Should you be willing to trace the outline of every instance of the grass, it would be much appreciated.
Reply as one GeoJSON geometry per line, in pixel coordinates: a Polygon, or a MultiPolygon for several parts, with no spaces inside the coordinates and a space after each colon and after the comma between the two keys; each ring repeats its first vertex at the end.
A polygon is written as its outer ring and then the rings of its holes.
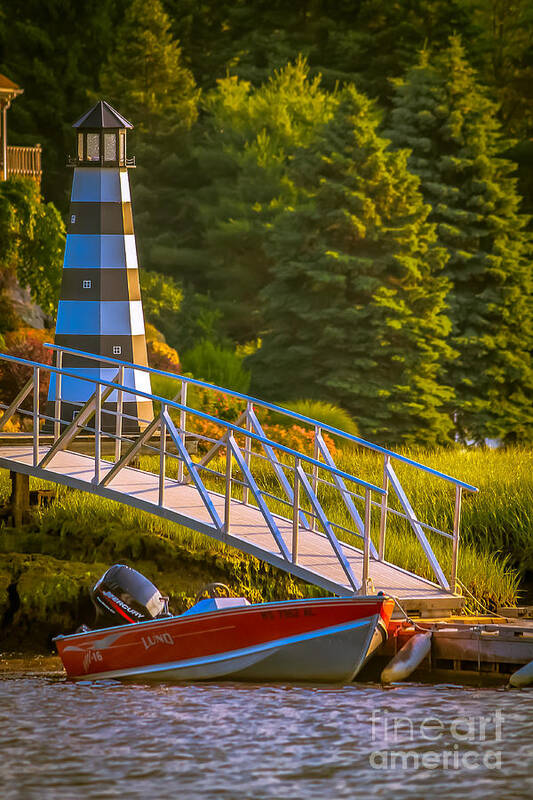
{"type": "MultiPolygon", "coordinates": [[[[522,573],[533,570],[533,449],[517,447],[499,450],[481,448],[425,450],[420,448],[399,451],[404,455],[479,488],[478,494],[463,492],[461,527],[462,542],[488,552],[509,557],[510,563],[522,573]]],[[[445,482],[395,461],[394,468],[416,511],[425,522],[451,532],[453,525],[454,487],[445,482]]],[[[376,470],[370,453],[346,453],[338,462],[340,468],[354,471],[380,482],[380,473],[376,470]]]]}

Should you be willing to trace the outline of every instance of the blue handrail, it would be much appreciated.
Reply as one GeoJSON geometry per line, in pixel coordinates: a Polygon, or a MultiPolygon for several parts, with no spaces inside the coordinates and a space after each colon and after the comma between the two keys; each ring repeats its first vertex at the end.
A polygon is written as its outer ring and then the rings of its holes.
{"type": "Polygon", "coordinates": [[[478,488],[407,457],[327,424],[276,405],[263,400],[196,379],[181,375],[160,370],[147,366],[138,365],[133,363],[89,353],[49,343],[44,343],[46,348],[112,364],[131,368],[174,379],[212,390],[218,391],[239,399],[259,405],[269,410],[286,415],[300,422],[320,427],[324,431],[344,438],[354,443],[395,459],[401,462],[415,467],[427,473],[474,493],[479,492],[478,488]]]}
{"type": "MultiPolygon", "coordinates": [[[[133,394],[150,400],[154,400],[178,410],[182,410],[226,428],[260,443],[273,447],[280,451],[293,456],[319,468],[332,473],[356,483],[365,488],[376,492],[381,495],[387,494],[384,489],[347,473],[304,454],[226,421],[160,396],[148,393],[136,388],[123,385],[116,382],[82,376],[53,366],[0,353],[0,358],[27,366],[42,368],[52,372],[94,384],[110,387],[118,391],[122,391],[127,394],[133,394]]],[[[119,366],[130,366],[129,362],[117,362],[119,366]]],[[[160,373],[169,375],[176,377],[173,373],[160,373]]],[[[105,358],[100,360],[109,361],[105,358]]]]}

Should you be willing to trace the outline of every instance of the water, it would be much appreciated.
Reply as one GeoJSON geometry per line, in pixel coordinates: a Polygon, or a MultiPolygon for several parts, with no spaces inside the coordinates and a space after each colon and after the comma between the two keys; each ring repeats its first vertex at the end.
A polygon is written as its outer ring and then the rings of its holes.
{"type": "Polygon", "coordinates": [[[4,800],[105,800],[110,797],[131,800],[203,799],[214,800],[377,798],[412,799],[458,798],[472,800],[530,798],[533,794],[533,692],[437,685],[406,684],[387,689],[369,683],[341,687],[283,686],[235,684],[137,685],[114,682],[68,683],[57,669],[57,661],[47,662],[36,672],[36,661],[15,663],[0,675],[0,797],[4,800]]]}

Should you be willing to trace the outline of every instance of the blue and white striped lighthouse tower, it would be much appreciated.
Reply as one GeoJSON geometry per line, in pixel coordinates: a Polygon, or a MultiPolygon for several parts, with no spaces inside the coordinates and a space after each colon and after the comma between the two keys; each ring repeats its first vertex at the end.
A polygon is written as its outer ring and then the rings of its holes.
{"type": "MultiPolygon", "coordinates": [[[[77,131],[77,157],[71,161],[74,170],[61,291],[56,325],[55,344],[146,366],[147,354],[128,171],[135,161],[126,157],[126,131],[134,126],[104,101],[100,101],[72,125],[77,131]]],[[[61,390],[61,419],[69,421],[94,390],[94,384],[63,376],[61,390]]],[[[63,354],[63,367],[77,375],[112,380],[117,370],[106,363],[63,354]]],[[[151,420],[153,415],[152,403],[130,394],[124,394],[123,412],[137,420],[151,420]]],[[[151,393],[149,374],[140,370],[125,369],[124,384],[151,393]]],[[[104,404],[102,418],[103,429],[115,429],[115,419],[105,410],[116,411],[116,393],[104,404]]],[[[124,429],[129,432],[141,429],[146,425],[124,418],[124,429]]],[[[50,411],[55,397],[55,382],[51,380],[48,400],[50,411]]]]}

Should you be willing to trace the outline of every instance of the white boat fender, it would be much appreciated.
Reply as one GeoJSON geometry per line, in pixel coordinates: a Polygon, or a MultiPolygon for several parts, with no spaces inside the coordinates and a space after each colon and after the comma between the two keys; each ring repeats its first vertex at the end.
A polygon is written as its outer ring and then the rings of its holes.
{"type": "Polygon", "coordinates": [[[409,638],[384,669],[381,674],[381,681],[384,683],[390,683],[402,680],[408,677],[420,664],[429,653],[431,648],[432,631],[422,633],[418,633],[409,638]]]}
{"type": "Polygon", "coordinates": [[[512,674],[509,680],[509,686],[517,688],[527,686],[533,683],[533,660],[528,663],[512,674]]]}

